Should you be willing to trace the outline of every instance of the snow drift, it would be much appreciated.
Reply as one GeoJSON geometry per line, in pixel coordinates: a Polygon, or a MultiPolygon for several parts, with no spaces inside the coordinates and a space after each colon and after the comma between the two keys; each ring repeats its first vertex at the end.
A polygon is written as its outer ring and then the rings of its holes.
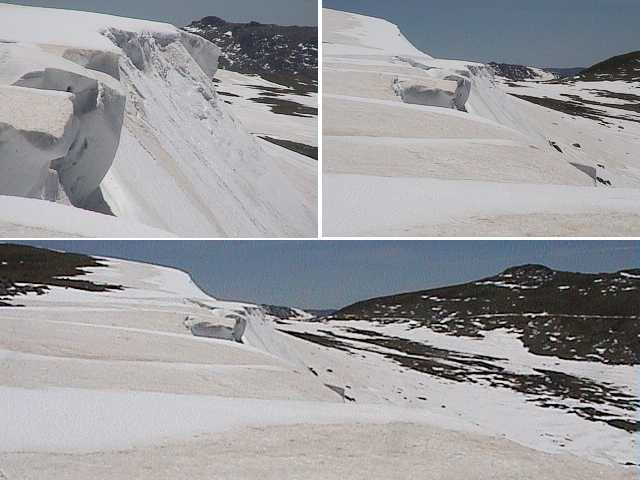
{"type": "Polygon", "coordinates": [[[565,479],[592,478],[624,478],[634,471],[620,467],[619,462],[634,454],[626,434],[563,412],[541,409],[517,393],[467,382],[455,384],[396,364],[397,359],[419,360],[415,355],[388,357],[394,345],[363,344],[368,335],[385,333],[449,349],[483,353],[484,363],[497,361],[501,367],[519,371],[531,368],[563,369],[610,380],[612,385],[626,381],[630,370],[608,369],[530,355],[507,333],[485,341],[452,339],[404,323],[284,321],[266,314],[262,306],[218,300],[202,292],[186,273],[169,268],[115,259],[69,258],[55,251],[56,260],[44,264],[48,273],[28,282],[14,271],[34,272],[28,261],[53,253],[41,250],[35,255],[6,255],[7,246],[0,246],[3,276],[32,293],[16,291],[0,283],[0,298],[13,306],[0,306],[0,399],[4,408],[0,420],[0,469],[7,478],[43,477],[126,479],[172,478],[177,468],[200,480],[213,477],[224,467],[228,478],[255,478],[260,471],[293,473],[304,478],[373,478],[398,477],[397,473],[438,469],[443,479],[460,478],[459,465],[483,478],[487,470],[510,477],[565,479]],[[215,334],[201,336],[193,327],[201,323],[215,334]],[[362,458],[377,467],[363,477],[362,458]],[[245,329],[234,338],[226,335],[240,324],[245,329]],[[383,476],[379,471],[382,457],[386,468],[395,467],[383,476]],[[73,276],[66,269],[66,262],[75,267],[73,276]]]}
{"type": "MultiPolygon", "coordinates": [[[[635,159],[640,149],[640,126],[631,113],[604,122],[541,107],[508,94],[490,66],[468,61],[436,59],[416,49],[391,22],[324,8],[323,103],[324,233],[329,236],[528,236],[632,235],[640,230],[640,174],[635,159]]],[[[545,85],[538,92],[565,99],[575,92],[562,85],[545,85]]],[[[623,99],[632,93],[628,84],[622,87],[608,86],[623,99]]],[[[534,83],[524,82],[510,90],[526,95],[534,83]]]]}
{"type": "Polygon", "coordinates": [[[49,200],[120,217],[182,236],[302,236],[315,234],[315,190],[308,187],[316,175],[314,163],[262,148],[228,111],[216,93],[212,79],[217,67],[219,49],[204,39],[165,24],[87,13],[0,4],[0,121],[0,194],[49,200]]]}

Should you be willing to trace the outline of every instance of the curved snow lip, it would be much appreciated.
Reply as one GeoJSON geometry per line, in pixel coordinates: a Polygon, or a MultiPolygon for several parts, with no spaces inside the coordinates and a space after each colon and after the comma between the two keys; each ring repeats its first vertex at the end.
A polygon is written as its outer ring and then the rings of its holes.
{"type": "Polygon", "coordinates": [[[104,31],[108,28],[115,28],[132,32],[177,35],[177,28],[170,24],[98,13],[51,8],[26,6],[0,3],[0,30],[4,39],[14,42],[36,45],[55,45],[71,48],[90,49],[120,53],[118,49],[109,39],[104,36],[104,31]]]}
{"type": "Polygon", "coordinates": [[[431,58],[430,56],[419,50],[404,36],[396,25],[384,19],[336,10],[323,8],[324,26],[323,32],[324,40],[332,49],[339,49],[342,53],[361,54],[390,54],[398,54],[413,55],[423,58],[431,58]]]}

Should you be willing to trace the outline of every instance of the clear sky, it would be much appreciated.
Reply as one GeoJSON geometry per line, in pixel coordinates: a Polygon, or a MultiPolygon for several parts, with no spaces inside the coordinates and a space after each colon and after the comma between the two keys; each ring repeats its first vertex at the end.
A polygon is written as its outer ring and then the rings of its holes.
{"type": "Polygon", "coordinates": [[[264,23],[274,23],[284,25],[317,25],[318,0],[0,0],[0,2],[24,5],[58,8],[62,8],[111,14],[129,17],[167,22],[179,26],[185,26],[206,16],[217,16],[229,21],[245,22],[254,20],[264,23]]]}
{"type": "Polygon", "coordinates": [[[586,67],[615,55],[640,50],[640,0],[404,0],[400,1],[376,0],[323,0],[323,6],[346,11],[384,18],[398,25],[416,47],[436,57],[479,61],[484,63],[492,61],[550,67],[586,67]]]}
{"type": "Polygon", "coordinates": [[[345,306],[356,301],[383,295],[448,285],[477,279],[495,274],[511,266],[538,262],[560,270],[592,272],[616,271],[630,268],[640,268],[640,242],[607,241],[603,242],[485,241],[387,241],[383,242],[365,241],[192,241],[30,241],[25,243],[68,251],[129,259],[177,267],[188,272],[200,287],[216,298],[308,308],[332,308],[345,306]]]}

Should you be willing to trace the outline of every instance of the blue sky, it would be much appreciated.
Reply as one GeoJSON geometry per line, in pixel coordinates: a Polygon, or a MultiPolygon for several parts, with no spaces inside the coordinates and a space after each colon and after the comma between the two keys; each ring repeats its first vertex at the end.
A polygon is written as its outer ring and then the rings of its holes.
{"type": "Polygon", "coordinates": [[[324,0],[323,6],[383,18],[399,25],[404,34],[420,49],[437,57],[481,61],[479,62],[497,61],[551,67],[586,67],[615,55],[640,49],[640,0],[404,0],[400,3],[386,0],[324,0]]]}
{"type": "Polygon", "coordinates": [[[185,26],[206,16],[217,16],[227,20],[244,22],[253,20],[265,23],[273,23],[285,25],[317,25],[317,0],[162,0],[2,0],[7,3],[98,12],[130,17],[168,22],[180,26],[185,26]]]}
{"type": "Polygon", "coordinates": [[[22,243],[94,255],[123,258],[177,267],[189,272],[197,283],[210,294],[219,298],[311,308],[334,308],[372,297],[406,291],[411,291],[469,281],[498,273],[508,267],[529,263],[540,263],[556,269],[589,272],[614,271],[630,268],[640,268],[640,242],[607,241],[603,242],[541,241],[343,241],[163,241],[30,241],[22,243]]]}

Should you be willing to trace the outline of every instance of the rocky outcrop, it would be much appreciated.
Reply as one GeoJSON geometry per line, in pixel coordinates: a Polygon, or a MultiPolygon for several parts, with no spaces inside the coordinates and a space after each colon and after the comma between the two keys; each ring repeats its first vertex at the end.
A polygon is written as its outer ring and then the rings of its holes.
{"type": "Polygon", "coordinates": [[[232,23],[217,17],[206,17],[190,24],[183,30],[199,35],[213,43],[221,49],[220,64],[221,68],[242,73],[263,75],[269,77],[273,75],[287,75],[300,80],[317,81],[318,27],[282,26],[255,22],[243,23],[232,23]]]}

